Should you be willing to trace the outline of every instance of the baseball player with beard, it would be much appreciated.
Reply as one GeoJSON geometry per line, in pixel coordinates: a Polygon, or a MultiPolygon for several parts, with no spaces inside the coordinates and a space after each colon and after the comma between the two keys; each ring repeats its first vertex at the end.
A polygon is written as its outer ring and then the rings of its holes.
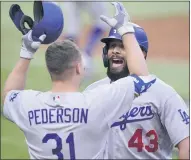
{"type": "Polygon", "coordinates": [[[38,41],[32,40],[32,29],[22,37],[22,46],[20,52],[20,58],[12,71],[7,78],[2,95],[2,99],[4,104],[3,111],[4,116],[9,120],[15,123],[24,133],[29,152],[30,158],[34,159],[102,159],[108,157],[107,140],[111,126],[118,118],[122,114],[130,108],[135,95],[139,95],[147,90],[156,81],[155,77],[149,76],[147,67],[144,58],[135,38],[133,26],[129,22],[128,14],[121,10],[118,4],[113,2],[118,16],[113,18],[115,23],[116,28],[120,33],[123,38],[127,55],[125,59],[129,62],[133,60],[135,62],[128,66],[131,72],[141,76],[149,82],[147,83],[142,83],[142,79],[137,76],[128,76],[113,83],[102,86],[90,91],[79,92],[79,88],[84,75],[84,65],[81,52],[77,46],[72,42],[68,40],[61,42],[55,42],[50,45],[46,51],[45,56],[46,66],[50,75],[52,86],[50,90],[45,92],[30,90],[25,90],[26,78],[30,63],[39,47],[41,43],[46,38],[45,34],[39,37],[38,41]],[[133,50],[136,50],[136,54],[134,54],[133,50]]]}
{"type": "MultiPolygon", "coordinates": [[[[179,159],[189,159],[189,124],[190,120],[187,107],[183,100],[173,88],[158,78],[157,78],[156,82],[148,92],[144,93],[136,99],[134,100],[130,110],[119,117],[118,121],[114,122],[111,127],[112,131],[108,140],[109,146],[109,158],[114,159],[172,159],[172,153],[173,147],[177,147],[179,151],[179,159]]],[[[101,39],[101,42],[105,43],[105,47],[103,49],[103,61],[104,65],[107,69],[107,77],[92,84],[85,89],[90,90],[104,84],[111,84],[119,79],[127,76],[130,74],[124,57],[125,53],[124,47],[121,36],[114,27],[110,29],[109,37],[101,39]]],[[[148,49],[148,41],[147,36],[143,28],[135,24],[134,24],[135,36],[146,60],[148,49]]],[[[112,27],[109,22],[109,18],[105,17],[101,18],[112,27]]]]}

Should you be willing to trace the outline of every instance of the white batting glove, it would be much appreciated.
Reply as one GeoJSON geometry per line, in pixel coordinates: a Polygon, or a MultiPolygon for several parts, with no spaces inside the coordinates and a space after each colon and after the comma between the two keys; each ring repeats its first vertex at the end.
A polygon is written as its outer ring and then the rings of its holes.
{"type": "Polygon", "coordinates": [[[23,58],[29,59],[33,59],[33,56],[36,51],[37,51],[41,44],[44,40],[46,37],[46,35],[44,34],[40,36],[38,41],[33,41],[32,36],[32,30],[30,30],[27,34],[22,37],[22,45],[20,53],[20,57],[23,58]]]}
{"type": "Polygon", "coordinates": [[[118,2],[111,2],[115,7],[116,12],[114,17],[112,18],[107,17],[103,15],[100,16],[100,19],[107,23],[107,24],[113,28],[115,28],[121,36],[122,36],[127,33],[133,33],[135,32],[133,26],[130,22],[130,17],[123,5],[122,3],[118,2]]]}

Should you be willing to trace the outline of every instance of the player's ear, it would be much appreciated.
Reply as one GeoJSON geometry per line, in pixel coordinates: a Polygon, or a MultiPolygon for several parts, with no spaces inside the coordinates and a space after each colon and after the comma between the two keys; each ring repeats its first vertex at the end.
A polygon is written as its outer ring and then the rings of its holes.
{"type": "Polygon", "coordinates": [[[75,71],[76,69],[76,74],[79,75],[80,73],[80,68],[79,63],[77,63],[75,69],[76,67],[75,71]]]}
{"type": "Polygon", "coordinates": [[[77,63],[76,68],[76,74],[79,75],[84,75],[85,71],[85,67],[83,63],[77,63]]]}
{"type": "Polygon", "coordinates": [[[82,64],[81,63],[77,63],[76,66],[76,74],[78,75],[82,73],[82,64]]]}

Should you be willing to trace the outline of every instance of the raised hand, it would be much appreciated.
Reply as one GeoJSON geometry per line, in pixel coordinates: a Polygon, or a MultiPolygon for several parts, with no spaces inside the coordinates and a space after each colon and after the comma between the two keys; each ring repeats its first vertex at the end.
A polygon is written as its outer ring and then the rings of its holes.
{"type": "Polygon", "coordinates": [[[28,59],[32,59],[34,54],[38,49],[43,41],[45,40],[46,36],[45,34],[41,35],[37,41],[33,41],[32,36],[32,30],[30,30],[27,34],[22,37],[22,45],[20,53],[20,57],[28,59]]]}
{"type": "Polygon", "coordinates": [[[118,2],[111,2],[112,6],[113,4],[115,8],[115,16],[112,18],[106,17],[108,16],[101,15],[100,18],[102,20],[106,23],[113,28],[115,28],[121,36],[122,36],[127,33],[133,33],[134,31],[134,29],[131,23],[130,22],[130,17],[123,5],[122,3],[118,2]]]}

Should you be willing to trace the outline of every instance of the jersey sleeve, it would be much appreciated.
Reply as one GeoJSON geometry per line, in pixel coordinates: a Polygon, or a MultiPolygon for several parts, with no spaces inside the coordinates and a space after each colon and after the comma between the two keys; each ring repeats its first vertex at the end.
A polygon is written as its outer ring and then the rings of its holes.
{"type": "Polygon", "coordinates": [[[86,98],[91,107],[94,106],[95,110],[95,112],[99,112],[100,114],[104,114],[105,119],[104,117],[103,123],[105,123],[109,124],[109,126],[115,121],[124,113],[126,113],[132,104],[132,102],[134,98],[134,85],[133,78],[131,77],[125,77],[127,78],[122,78],[110,84],[101,85],[96,88],[89,90],[83,91],[86,96],[86,98]]]}
{"type": "Polygon", "coordinates": [[[17,90],[12,90],[8,92],[5,99],[4,104],[3,110],[3,114],[6,118],[15,123],[17,120],[18,122],[19,117],[18,113],[20,113],[22,100],[21,99],[23,91],[17,90]]]}
{"type": "Polygon", "coordinates": [[[135,96],[135,90],[133,78],[129,77],[125,77],[127,78],[123,78],[111,84],[106,90],[104,97],[107,97],[107,102],[106,100],[107,105],[104,108],[105,113],[107,116],[106,115],[106,119],[108,122],[109,126],[111,126],[111,124],[120,118],[120,116],[127,112],[131,106],[135,96]]]}
{"type": "Polygon", "coordinates": [[[8,92],[5,98],[3,109],[3,115],[9,120],[15,123],[21,128],[25,125],[26,113],[26,108],[29,107],[25,102],[27,102],[31,103],[34,96],[35,95],[39,92],[31,90],[30,90],[12,90],[8,92]]]}
{"type": "Polygon", "coordinates": [[[118,120],[118,124],[121,123],[123,123],[123,120],[121,120],[121,116],[123,116],[123,114],[128,112],[132,105],[134,98],[145,92],[154,84],[156,80],[155,76],[150,75],[148,76],[140,76],[133,75],[123,78],[120,79],[112,83],[104,93],[103,97],[107,97],[106,105],[104,106],[105,112],[107,116],[106,118],[110,127],[114,126],[116,125],[111,125],[118,120]]]}
{"type": "Polygon", "coordinates": [[[161,120],[167,131],[174,146],[176,146],[179,142],[188,137],[189,137],[189,125],[190,121],[188,108],[182,98],[176,93],[167,100],[162,110],[161,115],[161,120]]]}
{"type": "Polygon", "coordinates": [[[103,79],[95,82],[86,87],[84,91],[86,91],[94,89],[97,87],[102,86],[100,85],[110,84],[110,79],[107,77],[103,79]]]}

